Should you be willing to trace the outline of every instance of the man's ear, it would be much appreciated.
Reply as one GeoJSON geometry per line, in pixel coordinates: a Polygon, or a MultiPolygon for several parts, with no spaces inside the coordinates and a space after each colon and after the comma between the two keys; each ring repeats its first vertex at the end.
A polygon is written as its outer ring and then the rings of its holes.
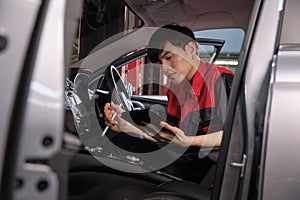
{"type": "Polygon", "coordinates": [[[197,54],[197,48],[196,43],[192,42],[188,42],[190,43],[186,44],[185,48],[186,52],[190,54],[195,55],[197,54]]]}

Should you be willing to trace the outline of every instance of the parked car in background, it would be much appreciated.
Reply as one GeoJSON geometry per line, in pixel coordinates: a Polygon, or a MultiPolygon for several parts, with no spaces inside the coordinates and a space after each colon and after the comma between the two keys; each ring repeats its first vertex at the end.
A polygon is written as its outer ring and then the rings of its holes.
{"type": "Polygon", "coordinates": [[[300,182],[298,151],[299,142],[300,94],[300,24],[299,17],[300,2],[296,0],[229,0],[217,1],[191,0],[187,1],[173,0],[60,0],[28,1],[0,0],[0,64],[1,68],[0,123],[0,199],[149,199],[298,199],[300,182]],[[105,126],[99,106],[105,102],[106,95],[114,92],[103,82],[108,80],[115,84],[122,83],[121,98],[135,110],[151,108],[161,111],[168,105],[164,86],[168,81],[159,67],[150,67],[147,56],[147,45],[152,33],[156,28],[169,23],[175,23],[187,26],[193,30],[199,46],[199,55],[203,60],[225,66],[234,72],[235,76],[228,104],[228,110],[224,126],[224,134],[221,148],[200,151],[213,162],[213,166],[202,180],[189,180],[172,176],[152,166],[142,155],[111,151],[109,138],[102,136],[105,126]]]}

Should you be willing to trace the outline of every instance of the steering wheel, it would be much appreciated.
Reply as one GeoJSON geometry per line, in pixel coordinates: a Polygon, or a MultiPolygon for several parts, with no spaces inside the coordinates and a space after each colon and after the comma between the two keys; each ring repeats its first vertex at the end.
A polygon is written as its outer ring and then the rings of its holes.
{"type": "Polygon", "coordinates": [[[105,77],[107,86],[111,93],[111,101],[116,104],[121,105],[122,108],[126,111],[132,111],[134,108],[129,95],[122,78],[119,73],[117,69],[112,65],[108,67],[105,72],[105,77]]]}

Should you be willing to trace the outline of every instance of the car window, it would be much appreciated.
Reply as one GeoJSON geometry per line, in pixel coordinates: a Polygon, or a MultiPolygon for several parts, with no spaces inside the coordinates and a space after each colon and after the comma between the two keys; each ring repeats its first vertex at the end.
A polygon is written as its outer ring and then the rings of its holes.
{"type": "MultiPolygon", "coordinates": [[[[198,37],[212,38],[217,39],[221,39],[225,41],[220,53],[217,58],[215,62],[216,64],[227,67],[228,68],[234,72],[238,63],[238,57],[241,50],[242,45],[245,35],[244,31],[241,29],[236,29],[228,28],[226,29],[217,29],[198,31],[194,32],[195,36],[198,37]]],[[[203,50],[209,54],[211,54],[211,53],[213,49],[212,48],[208,48],[204,45],[203,50]]]]}
{"type": "Polygon", "coordinates": [[[148,60],[147,55],[144,56],[132,61],[129,63],[120,67],[119,70],[125,82],[127,82],[131,83],[134,88],[134,93],[132,94],[139,95],[155,95],[164,94],[164,92],[162,86],[166,83],[164,80],[161,69],[153,67],[151,67],[151,65],[148,60]],[[154,84],[155,83],[162,83],[160,84],[154,84]],[[152,84],[148,84],[148,83],[152,83],[152,84]]]}

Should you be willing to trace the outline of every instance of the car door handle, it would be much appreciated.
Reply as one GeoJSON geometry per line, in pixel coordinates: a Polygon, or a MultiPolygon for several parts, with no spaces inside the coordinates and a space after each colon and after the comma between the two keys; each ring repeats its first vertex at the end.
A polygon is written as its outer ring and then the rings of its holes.
{"type": "Polygon", "coordinates": [[[245,167],[247,158],[247,155],[245,154],[243,154],[243,158],[241,163],[233,162],[232,161],[230,165],[233,167],[236,167],[241,168],[240,177],[243,178],[244,176],[245,167]]]}

